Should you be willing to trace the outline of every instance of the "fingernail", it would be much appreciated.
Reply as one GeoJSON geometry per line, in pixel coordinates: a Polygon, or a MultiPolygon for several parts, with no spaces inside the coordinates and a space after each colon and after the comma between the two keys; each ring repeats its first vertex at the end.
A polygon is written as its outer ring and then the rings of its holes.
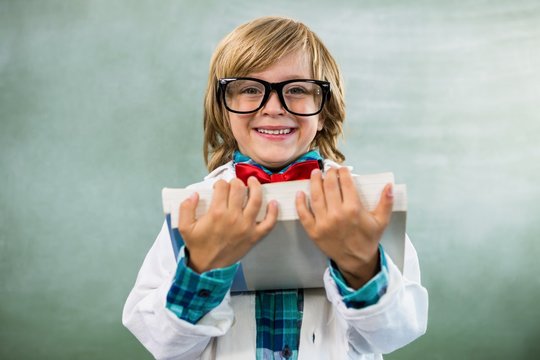
{"type": "Polygon", "coordinates": [[[390,185],[387,191],[387,197],[389,198],[393,198],[393,185],[390,185]]]}
{"type": "Polygon", "coordinates": [[[189,196],[190,201],[191,200],[195,200],[197,196],[197,193],[195,192],[193,193],[189,196]]]}
{"type": "Polygon", "coordinates": [[[313,170],[312,170],[311,174],[312,176],[317,174],[321,172],[320,169],[315,169],[313,170]]]}

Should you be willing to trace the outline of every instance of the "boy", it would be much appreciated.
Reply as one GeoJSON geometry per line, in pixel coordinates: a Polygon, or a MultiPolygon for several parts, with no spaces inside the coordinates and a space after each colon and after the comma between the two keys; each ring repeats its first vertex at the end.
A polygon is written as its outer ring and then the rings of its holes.
{"type": "Polygon", "coordinates": [[[345,159],[336,146],[345,116],[341,75],[334,60],[317,36],[303,24],[286,18],[264,17],[239,26],[219,44],[212,59],[205,101],[204,132],[204,151],[210,173],[202,182],[191,185],[195,195],[181,204],[179,229],[185,244],[176,263],[166,223],[148,254],[124,309],[123,322],[157,359],[381,359],[382,355],[405,345],[425,332],[427,320],[427,293],[420,283],[420,273],[416,251],[406,238],[404,270],[402,275],[378,243],[390,219],[393,199],[390,185],[385,188],[376,209],[370,213],[362,207],[348,168],[337,165],[345,159]],[[300,220],[308,235],[330,260],[324,276],[324,289],[269,291],[230,296],[229,290],[240,259],[271,230],[276,222],[278,210],[275,203],[269,203],[265,219],[258,223],[254,220],[261,205],[261,182],[309,178],[311,183],[311,209],[307,208],[304,193],[297,194],[296,205],[300,220]],[[197,189],[213,188],[214,193],[208,213],[196,220],[197,189]],[[245,184],[250,189],[247,203],[245,184]]]}

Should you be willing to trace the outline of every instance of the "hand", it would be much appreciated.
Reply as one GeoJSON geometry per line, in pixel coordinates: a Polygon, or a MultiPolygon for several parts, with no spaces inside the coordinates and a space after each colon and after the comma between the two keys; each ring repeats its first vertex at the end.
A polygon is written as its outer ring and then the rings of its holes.
{"type": "Polygon", "coordinates": [[[311,210],[307,207],[305,193],[299,192],[296,198],[296,206],[300,221],[309,236],[324,253],[335,262],[348,283],[353,289],[358,289],[366,283],[378,272],[378,245],[384,231],[390,221],[393,204],[392,186],[388,183],[384,188],[377,206],[372,212],[368,211],[363,207],[348,167],[343,167],[338,169],[329,169],[323,181],[322,174],[318,169],[312,172],[310,181],[311,201],[311,210]]]}
{"type": "Polygon", "coordinates": [[[238,261],[263,237],[270,231],[277,221],[278,208],[275,201],[269,202],[265,219],[259,223],[255,221],[262,203],[262,189],[260,183],[253,177],[248,179],[249,196],[246,206],[243,207],[247,194],[247,189],[240,179],[233,179],[228,183],[222,179],[215,182],[213,195],[208,212],[198,219],[194,218],[199,198],[197,192],[180,204],[179,229],[190,255],[188,266],[200,273],[216,268],[230,266],[238,261]]]}

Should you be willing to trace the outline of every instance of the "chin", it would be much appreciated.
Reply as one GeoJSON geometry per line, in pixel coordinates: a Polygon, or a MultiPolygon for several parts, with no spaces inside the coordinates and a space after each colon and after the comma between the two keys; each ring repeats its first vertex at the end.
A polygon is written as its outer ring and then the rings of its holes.
{"type": "Polygon", "coordinates": [[[271,170],[274,169],[279,169],[283,168],[288,165],[295,160],[293,159],[295,158],[285,158],[281,159],[273,157],[274,158],[265,158],[261,159],[261,165],[262,165],[271,170]]]}

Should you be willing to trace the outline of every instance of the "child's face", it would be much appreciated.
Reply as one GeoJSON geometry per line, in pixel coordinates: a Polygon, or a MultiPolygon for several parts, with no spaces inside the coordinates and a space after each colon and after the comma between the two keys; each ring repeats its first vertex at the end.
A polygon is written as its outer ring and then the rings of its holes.
{"type": "MultiPolygon", "coordinates": [[[[322,120],[319,115],[309,116],[296,116],[286,111],[281,104],[277,94],[272,92],[266,104],[258,112],[247,114],[240,114],[229,112],[230,126],[240,151],[258,163],[270,169],[278,169],[284,167],[306,152],[310,151],[310,145],[318,130],[322,129],[322,120]],[[277,130],[285,130],[278,134],[269,134],[277,130]]],[[[312,79],[311,69],[305,56],[300,53],[295,53],[283,58],[262,72],[248,74],[247,76],[256,78],[270,82],[279,82],[291,79],[312,79]]]]}

